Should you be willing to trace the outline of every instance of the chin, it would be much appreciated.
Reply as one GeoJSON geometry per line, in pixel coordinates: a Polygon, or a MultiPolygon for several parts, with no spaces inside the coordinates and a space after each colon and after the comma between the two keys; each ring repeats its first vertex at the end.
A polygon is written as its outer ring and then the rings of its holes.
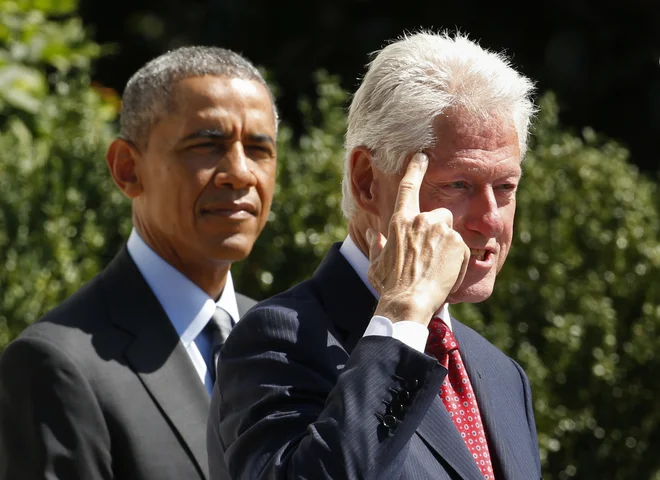
{"type": "Polygon", "coordinates": [[[244,260],[250,253],[255,242],[251,238],[247,238],[241,235],[235,235],[224,239],[211,247],[211,252],[212,257],[219,261],[225,261],[234,262],[244,260]]]}
{"type": "Polygon", "coordinates": [[[249,252],[242,251],[238,250],[225,249],[217,251],[213,258],[222,263],[227,262],[232,263],[241,261],[246,259],[249,254],[249,252]]]}
{"type": "Polygon", "coordinates": [[[477,284],[464,287],[463,286],[456,292],[448,296],[447,303],[451,304],[462,303],[478,303],[484,301],[490,297],[493,291],[493,284],[483,284],[481,282],[477,284]]]}

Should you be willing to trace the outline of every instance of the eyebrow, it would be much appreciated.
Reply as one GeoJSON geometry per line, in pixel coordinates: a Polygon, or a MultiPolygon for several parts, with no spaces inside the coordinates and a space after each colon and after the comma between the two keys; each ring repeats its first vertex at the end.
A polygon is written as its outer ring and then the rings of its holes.
{"type": "MultiPolygon", "coordinates": [[[[230,139],[233,135],[232,133],[216,129],[203,129],[194,132],[184,137],[181,142],[202,138],[206,139],[225,140],[230,139]]],[[[248,140],[259,143],[268,143],[275,147],[275,141],[269,134],[256,133],[248,134],[248,140]]]]}
{"type": "Polygon", "coordinates": [[[275,144],[275,141],[270,135],[266,134],[249,134],[248,137],[249,140],[259,143],[270,143],[274,148],[275,144]]]}

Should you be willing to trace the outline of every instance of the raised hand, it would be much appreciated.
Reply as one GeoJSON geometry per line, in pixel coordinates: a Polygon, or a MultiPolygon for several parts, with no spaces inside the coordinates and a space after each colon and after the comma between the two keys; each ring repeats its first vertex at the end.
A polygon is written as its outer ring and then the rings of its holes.
{"type": "Polygon", "coordinates": [[[385,316],[393,322],[405,320],[428,324],[432,316],[443,304],[449,294],[458,289],[464,278],[470,257],[470,251],[458,232],[453,229],[453,215],[448,209],[440,208],[427,212],[420,212],[419,199],[420,187],[429,163],[428,157],[422,153],[417,153],[412,158],[400,183],[394,211],[389,224],[387,240],[382,234],[369,229],[366,234],[369,245],[370,268],[367,275],[371,283],[381,295],[375,314],[385,316]]]}

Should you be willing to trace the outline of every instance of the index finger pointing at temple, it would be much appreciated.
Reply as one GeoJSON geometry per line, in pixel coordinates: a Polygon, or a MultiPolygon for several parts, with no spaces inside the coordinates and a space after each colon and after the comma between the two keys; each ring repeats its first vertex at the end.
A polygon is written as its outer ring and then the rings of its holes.
{"type": "Polygon", "coordinates": [[[408,165],[405,173],[399,185],[398,193],[396,202],[394,212],[409,212],[415,214],[420,213],[419,196],[420,187],[428,166],[429,160],[426,154],[420,152],[413,155],[408,165]]]}

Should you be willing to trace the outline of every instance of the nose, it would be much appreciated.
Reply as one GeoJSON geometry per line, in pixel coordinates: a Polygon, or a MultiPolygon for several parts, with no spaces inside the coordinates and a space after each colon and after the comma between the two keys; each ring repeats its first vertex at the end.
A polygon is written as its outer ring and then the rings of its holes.
{"type": "Polygon", "coordinates": [[[501,217],[497,200],[492,188],[488,187],[481,191],[476,193],[470,202],[469,211],[464,224],[467,229],[475,231],[488,238],[494,238],[499,236],[503,231],[504,225],[501,217]]]}
{"type": "Polygon", "coordinates": [[[230,188],[235,190],[247,188],[256,184],[256,177],[250,167],[250,160],[246,155],[243,146],[241,142],[234,142],[221,158],[216,169],[216,173],[214,179],[215,186],[219,188],[221,187],[230,188]]]}

